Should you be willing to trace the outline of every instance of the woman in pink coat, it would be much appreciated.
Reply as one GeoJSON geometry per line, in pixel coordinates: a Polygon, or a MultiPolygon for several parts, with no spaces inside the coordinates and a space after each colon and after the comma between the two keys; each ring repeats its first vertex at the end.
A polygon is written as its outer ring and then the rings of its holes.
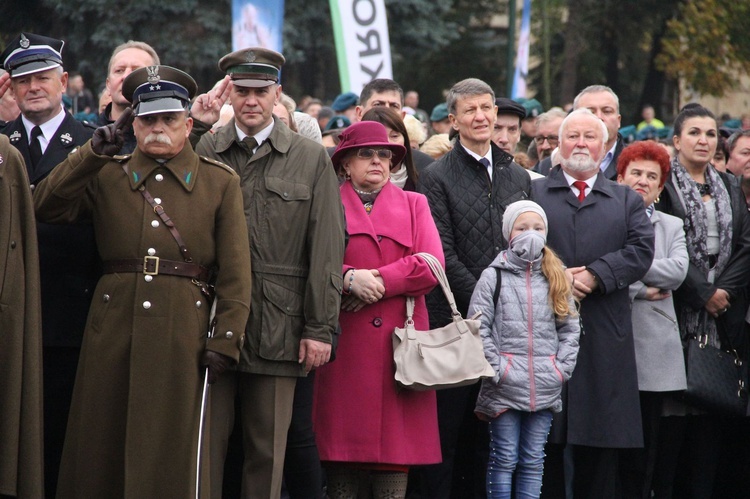
{"type": "Polygon", "coordinates": [[[355,123],[344,131],[332,159],[337,171],[346,178],[340,189],[345,210],[349,240],[344,259],[344,291],[340,321],[342,332],[334,362],[319,369],[316,378],[313,417],[319,450],[328,476],[328,494],[330,498],[356,498],[361,479],[372,485],[373,497],[405,497],[408,466],[441,462],[435,392],[398,391],[394,379],[392,336],[394,327],[403,326],[406,314],[406,295],[417,297],[414,319],[417,330],[429,328],[424,296],[438,283],[428,267],[415,253],[429,252],[443,262],[444,258],[440,239],[425,197],[421,194],[403,191],[389,182],[390,165],[399,165],[406,151],[404,146],[389,143],[386,130],[379,122],[355,123]]]}

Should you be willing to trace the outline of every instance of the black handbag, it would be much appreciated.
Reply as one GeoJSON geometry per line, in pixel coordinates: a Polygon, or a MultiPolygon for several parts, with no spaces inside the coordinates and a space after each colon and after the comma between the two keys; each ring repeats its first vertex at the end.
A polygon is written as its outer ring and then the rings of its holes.
{"type": "Polygon", "coordinates": [[[708,345],[706,334],[699,337],[689,337],[684,350],[687,379],[687,388],[683,394],[684,400],[694,406],[705,410],[712,414],[716,414],[732,416],[746,416],[748,397],[746,385],[747,375],[747,366],[732,346],[727,334],[722,334],[722,328],[718,327],[721,345],[729,346],[728,351],[708,345]]]}

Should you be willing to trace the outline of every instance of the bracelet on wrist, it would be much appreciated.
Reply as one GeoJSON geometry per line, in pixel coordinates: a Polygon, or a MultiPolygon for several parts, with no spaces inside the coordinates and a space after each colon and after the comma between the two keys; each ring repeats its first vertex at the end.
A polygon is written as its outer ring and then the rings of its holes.
{"type": "Polygon", "coordinates": [[[352,268],[351,270],[350,268],[351,273],[349,278],[349,282],[347,292],[346,290],[347,295],[352,293],[352,288],[354,280],[354,276],[356,269],[352,268]]]}

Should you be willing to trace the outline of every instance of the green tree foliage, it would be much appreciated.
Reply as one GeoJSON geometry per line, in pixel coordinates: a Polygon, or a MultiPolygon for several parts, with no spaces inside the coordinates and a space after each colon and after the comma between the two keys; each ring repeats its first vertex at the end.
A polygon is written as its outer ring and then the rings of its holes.
{"type": "Polygon", "coordinates": [[[750,73],[750,2],[733,0],[706,0],[700,3],[686,2],[680,6],[678,15],[667,23],[668,30],[662,42],[662,51],[657,58],[657,65],[673,78],[683,78],[692,90],[709,95],[720,96],[737,87],[737,75],[750,73]]]}
{"type": "Polygon", "coordinates": [[[163,64],[176,66],[190,73],[198,81],[200,90],[208,89],[221,75],[217,66],[218,55],[227,53],[231,46],[231,8],[229,2],[214,2],[207,0],[171,0],[167,2],[152,0],[135,0],[129,3],[118,0],[50,0],[32,1],[30,6],[25,6],[22,1],[12,0],[17,9],[16,21],[2,27],[2,38],[6,43],[23,30],[65,39],[64,57],[66,70],[81,70],[91,90],[98,90],[104,83],[110,54],[116,46],[131,39],[145,41],[156,49],[163,64]]]}
{"type": "Polygon", "coordinates": [[[532,86],[537,89],[546,106],[568,104],[580,90],[591,84],[604,84],[609,86],[619,95],[624,124],[632,123],[638,116],[641,103],[647,101],[656,106],[658,112],[671,108],[671,100],[666,96],[669,87],[664,75],[653,68],[652,62],[656,54],[668,19],[674,16],[679,0],[644,0],[620,2],[611,0],[537,0],[533,2],[532,31],[535,39],[530,52],[543,63],[531,70],[532,86]],[[549,56],[545,55],[544,23],[549,28],[548,43],[549,56]],[[546,99],[544,69],[549,69],[549,95],[546,99]]]}

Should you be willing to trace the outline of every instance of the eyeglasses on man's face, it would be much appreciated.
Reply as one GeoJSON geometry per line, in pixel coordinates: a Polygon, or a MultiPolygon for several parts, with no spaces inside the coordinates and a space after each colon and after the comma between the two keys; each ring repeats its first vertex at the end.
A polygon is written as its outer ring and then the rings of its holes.
{"type": "Polygon", "coordinates": [[[539,135],[541,136],[536,136],[534,139],[537,145],[542,145],[546,139],[550,145],[555,146],[560,143],[559,142],[559,137],[556,135],[551,135],[545,136],[539,135]]]}

